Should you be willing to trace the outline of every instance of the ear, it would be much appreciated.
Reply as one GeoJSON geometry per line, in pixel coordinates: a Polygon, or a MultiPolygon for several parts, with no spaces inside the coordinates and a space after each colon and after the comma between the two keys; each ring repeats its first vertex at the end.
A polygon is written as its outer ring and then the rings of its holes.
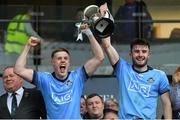
{"type": "Polygon", "coordinates": [[[130,50],[129,55],[130,56],[132,56],[132,52],[130,50]]]}

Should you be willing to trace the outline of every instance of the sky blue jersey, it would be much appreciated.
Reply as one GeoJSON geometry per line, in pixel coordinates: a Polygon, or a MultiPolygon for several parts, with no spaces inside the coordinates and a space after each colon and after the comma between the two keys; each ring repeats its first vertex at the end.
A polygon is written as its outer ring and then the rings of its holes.
{"type": "Polygon", "coordinates": [[[133,68],[131,64],[121,58],[120,58],[118,62],[115,64],[114,69],[114,73],[118,81],[119,87],[119,113],[119,118],[122,119],[144,118],[151,119],[155,119],[156,117],[157,100],[159,95],[161,95],[166,92],[169,91],[170,85],[169,87],[169,82],[165,73],[162,71],[155,69],[152,68],[148,66],[148,70],[143,72],[139,72],[134,69],[133,68]]]}
{"type": "Polygon", "coordinates": [[[70,71],[66,80],[59,80],[55,77],[55,73],[42,72],[38,72],[34,71],[33,79],[33,83],[40,89],[44,98],[45,104],[46,104],[47,116],[48,119],[79,119],[81,118],[80,113],[80,96],[81,96],[84,85],[84,81],[85,82],[87,77],[85,71],[85,70],[82,66],[74,71],[70,71]]]}

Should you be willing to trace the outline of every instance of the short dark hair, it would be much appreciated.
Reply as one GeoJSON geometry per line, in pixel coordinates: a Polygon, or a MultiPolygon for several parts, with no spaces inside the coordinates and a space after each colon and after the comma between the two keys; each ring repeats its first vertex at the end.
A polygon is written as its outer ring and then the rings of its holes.
{"type": "Polygon", "coordinates": [[[54,57],[55,53],[63,51],[66,52],[70,57],[70,54],[68,50],[64,48],[59,48],[57,49],[56,49],[52,52],[51,57],[52,59],[54,57]]]}
{"type": "MultiPolygon", "coordinates": [[[[96,93],[93,93],[89,95],[88,96],[86,100],[87,101],[87,100],[96,96],[97,96],[101,99],[102,103],[104,103],[103,99],[100,95],[96,93]]],[[[86,102],[86,103],[87,103],[88,102],[86,102]]]]}
{"type": "Polygon", "coordinates": [[[147,40],[138,38],[137,38],[133,40],[130,45],[130,49],[132,50],[135,45],[143,45],[148,46],[149,50],[150,48],[150,44],[147,40]]]}

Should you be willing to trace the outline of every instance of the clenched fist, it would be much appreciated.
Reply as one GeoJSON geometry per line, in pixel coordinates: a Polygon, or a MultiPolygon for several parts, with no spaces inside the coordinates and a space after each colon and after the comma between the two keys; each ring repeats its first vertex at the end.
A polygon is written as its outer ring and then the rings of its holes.
{"type": "Polygon", "coordinates": [[[89,28],[88,24],[84,23],[80,25],[80,29],[83,30],[89,28]]]}
{"type": "Polygon", "coordinates": [[[40,43],[40,40],[38,38],[34,37],[30,37],[28,41],[28,46],[29,44],[32,48],[33,47],[40,43]]]}
{"type": "Polygon", "coordinates": [[[103,3],[105,4],[101,5],[99,11],[100,9],[100,12],[101,16],[105,16],[105,15],[108,10],[108,8],[107,3],[103,3]]]}
{"type": "Polygon", "coordinates": [[[93,35],[90,29],[88,24],[86,23],[84,23],[80,25],[80,29],[82,33],[86,34],[88,36],[92,36],[93,35]]]}

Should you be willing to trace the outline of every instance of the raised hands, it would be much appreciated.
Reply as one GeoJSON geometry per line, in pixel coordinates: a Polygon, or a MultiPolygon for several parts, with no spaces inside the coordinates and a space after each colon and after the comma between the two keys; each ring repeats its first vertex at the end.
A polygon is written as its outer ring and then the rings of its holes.
{"type": "Polygon", "coordinates": [[[39,39],[35,37],[30,37],[28,41],[28,45],[32,47],[33,47],[39,44],[40,43],[40,39],[39,39]]]}
{"type": "Polygon", "coordinates": [[[101,16],[105,16],[105,15],[108,10],[108,8],[107,3],[103,3],[105,4],[101,5],[99,9],[100,11],[101,16]]]}
{"type": "Polygon", "coordinates": [[[82,23],[80,26],[80,28],[81,32],[85,34],[89,37],[93,35],[90,29],[88,24],[86,23],[82,23]]]}
{"type": "Polygon", "coordinates": [[[84,23],[80,25],[80,29],[83,30],[89,28],[88,24],[86,23],[84,23]]]}

